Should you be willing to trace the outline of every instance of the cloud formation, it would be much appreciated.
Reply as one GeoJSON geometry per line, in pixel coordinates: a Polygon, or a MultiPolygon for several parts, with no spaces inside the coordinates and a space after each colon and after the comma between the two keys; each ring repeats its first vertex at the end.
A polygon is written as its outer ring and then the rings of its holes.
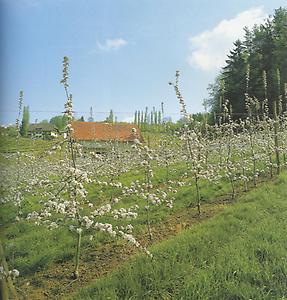
{"type": "Polygon", "coordinates": [[[97,46],[99,50],[105,51],[116,50],[126,45],[127,43],[127,41],[121,38],[118,38],[114,39],[106,39],[104,43],[97,42],[97,46]]]}
{"type": "Polygon", "coordinates": [[[190,66],[206,71],[211,71],[219,69],[225,65],[226,56],[232,48],[234,40],[243,38],[244,34],[243,28],[246,26],[250,28],[255,24],[260,24],[268,16],[264,11],[262,6],[260,6],[241,12],[233,18],[228,20],[225,19],[218,23],[213,29],[204,31],[194,36],[189,39],[191,47],[191,53],[188,58],[188,62],[190,66]]]}

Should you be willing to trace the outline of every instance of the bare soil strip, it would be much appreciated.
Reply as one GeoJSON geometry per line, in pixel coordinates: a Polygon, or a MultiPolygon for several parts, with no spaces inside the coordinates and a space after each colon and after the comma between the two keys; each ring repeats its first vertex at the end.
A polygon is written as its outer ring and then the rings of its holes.
{"type": "MultiPolygon", "coordinates": [[[[117,268],[134,254],[140,252],[136,248],[127,244],[121,245],[114,243],[110,243],[96,249],[92,248],[87,248],[83,249],[81,257],[80,274],[80,278],[77,280],[70,279],[74,269],[74,264],[72,260],[61,264],[55,264],[48,269],[36,273],[18,282],[18,291],[21,299],[37,300],[46,299],[62,299],[90,283],[100,277],[106,275],[117,268]]],[[[176,235],[184,229],[190,228],[194,225],[212,217],[230,204],[228,201],[220,201],[216,203],[202,205],[202,213],[199,217],[197,213],[197,208],[186,208],[170,216],[167,220],[152,228],[153,240],[150,244],[147,233],[143,235],[138,239],[142,245],[149,245],[161,242],[163,240],[176,235]]]]}

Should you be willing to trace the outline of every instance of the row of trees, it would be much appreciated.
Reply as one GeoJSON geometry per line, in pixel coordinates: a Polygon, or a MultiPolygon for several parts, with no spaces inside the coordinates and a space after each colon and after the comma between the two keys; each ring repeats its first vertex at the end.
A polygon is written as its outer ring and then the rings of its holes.
{"type": "MultiPolygon", "coordinates": [[[[63,131],[67,124],[67,117],[62,115],[60,115],[58,116],[52,117],[49,122],[50,124],[54,124],[57,128],[58,130],[63,131]]],[[[113,110],[110,110],[109,114],[104,121],[104,122],[113,123],[117,122],[117,118],[118,117],[114,116],[113,110]]],[[[91,112],[90,116],[87,121],[90,122],[94,122],[94,119],[91,112]]],[[[77,121],[85,122],[85,120],[84,116],[81,116],[77,121]]],[[[75,118],[72,120],[76,120],[75,118]]]]}
{"type": "Polygon", "coordinates": [[[262,105],[264,101],[268,103],[269,111],[273,116],[274,108],[274,103],[276,103],[277,108],[281,108],[281,111],[286,111],[287,99],[287,8],[278,8],[275,12],[273,17],[269,17],[263,24],[254,26],[252,30],[245,28],[245,35],[243,40],[237,40],[234,44],[234,48],[230,53],[226,61],[226,65],[221,71],[214,83],[208,87],[210,96],[207,103],[211,106],[211,111],[217,113],[222,113],[222,104],[227,98],[232,108],[233,117],[238,118],[243,116],[247,113],[245,107],[246,94],[258,101],[260,106],[259,113],[262,114],[262,105]]]}
{"type": "Polygon", "coordinates": [[[21,124],[20,128],[20,132],[21,136],[26,136],[28,132],[29,128],[30,113],[29,112],[29,106],[24,106],[23,109],[23,115],[21,124]]]}
{"type": "Polygon", "coordinates": [[[164,120],[163,119],[164,114],[163,101],[161,104],[161,108],[160,110],[156,110],[156,109],[154,106],[151,112],[148,111],[148,107],[145,108],[145,111],[136,110],[134,116],[134,124],[136,124],[141,127],[145,125],[158,125],[162,124],[164,120]]]}
{"type": "MultiPolygon", "coordinates": [[[[67,116],[63,115],[56,115],[49,120],[45,119],[43,120],[38,123],[37,119],[36,118],[35,123],[42,124],[47,124],[49,123],[55,125],[55,126],[59,131],[63,131],[64,130],[66,126],[68,121],[67,116]]],[[[26,137],[28,133],[29,129],[30,121],[30,117],[29,106],[25,106],[23,107],[22,120],[20,126],[20,134],[21,136],[26,137]]],[[[117,117],[114,116],[113,110],[110,110],[109,114],[105,120],[104,122],[112,123],[117,122],[117,117]]],[[[94,120],[91,113],[91,115],[88,119],[88,122],[93,122],[94,120]]],[[[84,122],[85,120],[83,116],[76,120],[84,122]]],[[[15,130],[12,131],[11,135],[15,136],[15,130]]]]}
{"type": "MultiPolygon", "coordinates": [[[[163,123],[162,116],[162,111],[155,111],[155,107],[148,115],[148,110],[146,107],[146,111],[145,115],[141,111],[136,111],[135,116],[134,123],[142,127],[145,124],[158,125],[163,123]]],[[[56,115],[49,120],[45,119],[39,122],[35,119],[35,123],[42,124],[53,124],[59,131],[63,131],[67,124],[67,117],[64,115],[56,115]]],[[[22,121],[20,127],[20,132],[21,136],[27,136],[29,128],[30,123],[30,119],[29,106],[23,106],[23,112],[22,121]]],[[[114,114],[113,110],[111,109],[108,115],[103,122],[112,123],[117,123],[117,118],[114,114]]],[[[94,119],[91,114],[87,121],[90,122],[94,122],[94,119]]],[[[85,122],[83,115],[79,118],[74,120],[85,122]]],[[[15,129],[11,135],[15,136],[15,129]]]]}

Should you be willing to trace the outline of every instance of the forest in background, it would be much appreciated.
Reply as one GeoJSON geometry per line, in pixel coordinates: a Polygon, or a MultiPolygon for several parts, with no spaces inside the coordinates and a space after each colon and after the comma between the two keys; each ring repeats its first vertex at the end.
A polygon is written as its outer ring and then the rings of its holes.
{"type": "Polygon", "coordinates": [[[235,40],[233,50],[229,53],[225,67],[222,68],[214,83],[209,85],[209,99],[206,101],[210,107],[212,113],[220,114],[222,111],[222,104],[227,99],[232,109],[232,114],[234,118],[244,118],[247,112],[245,106],[246,96],[251,97],[259,102],[258,112],[262,114],[262,102],[267,101],[270,112],[272,116],[274,112],[274,102],[276,102],[279,110],[286,111],[287,99],[287,8],[276,9],[274,15],[270,17],[261,25],[255,25],[252,29],[244,28],[245,32],[244,40],[235,40]]]}

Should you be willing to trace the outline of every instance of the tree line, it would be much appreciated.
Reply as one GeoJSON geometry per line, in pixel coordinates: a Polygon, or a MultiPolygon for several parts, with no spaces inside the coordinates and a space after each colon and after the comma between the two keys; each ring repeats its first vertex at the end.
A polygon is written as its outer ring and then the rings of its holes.
{"type": "Polygon", "coordinates": [[[211,108],[211,112],[217,114],[222,113],[222,105],[224,101],[228,100],[234,119],[243,118],[247,114],[246,105],[246,98],[253,98],[258,104],[257,113],[262,115],[263,103],[267,103],[270,115],[274,115],[274,107],[277,107],[277,112],[281,113],[287,110],[287,9],[282,7],[276,9],[274,15],[266,19],[262,25],[255,25],[252,29],[244,28],[245,34],[244,39],[235,41],[233,50],[229,54],[226,63],[217,77],[214,83],[209,85],[209,98],[207,102],[211,108]]]}
{"type": "MultiPolygon", "coordinates": [[[[39,122],[36,118],[35,123],[38,124],[51,124],[55,126],[59,131],[63,131],[65,128],[67,124],[67,117],[64,115],[56,115],[49,120],[45,119],[39,122]]],[[[30,117],[29,106],[24,106],[23,109],[22,120],[20,126],[20,135],[24,137],[26,137],[28,133],[30,124],[30,117]]],[[[110,110],[109,114],[104,121],[105,122],[112,123],[117,122],[117,117],[114,116],[113,110],[110,110]]],[[[11,131],[9,131],[9,135],[13,136],[16,134],[15,129],[11,131]]],[[[85,120],[83,116],[79,118],[74,120],[85,122],[85,120]]],[[[92,122],[94,121],[93,117],[89,117],[87,122],[92,122]]]]}

